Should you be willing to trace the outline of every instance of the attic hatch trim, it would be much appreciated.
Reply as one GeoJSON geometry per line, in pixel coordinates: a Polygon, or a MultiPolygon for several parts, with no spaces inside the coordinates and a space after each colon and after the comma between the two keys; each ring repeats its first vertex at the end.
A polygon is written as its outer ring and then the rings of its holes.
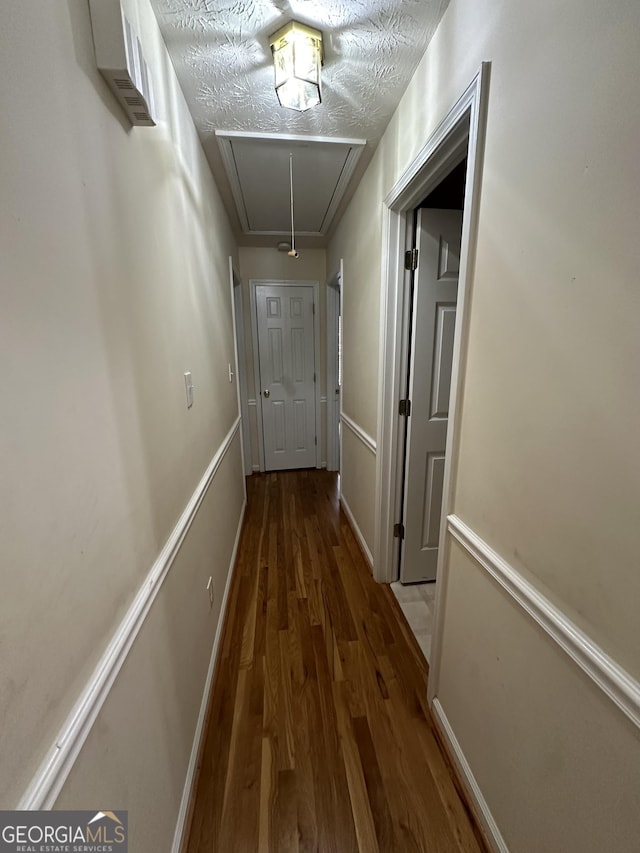
{"type": "Polygon", "coordinates": [[[300,236],[321,238],[327,234],[337,210],[344,196],[366,143],[365,139],[355,138],[329,137],[288,134],[274,134],[259,132],[216,130],[215,133],[243,233],[248,236],[265,237],[284,237],[290,235],[288,229],[275,230],[251,227],[247,202],[243,189],[233,145],[233,140],[264,141],[266,144],[288,142],[307,145],[322,144],[337,145],[348,149],[339,175],[325,210],[320,212],[322,216],[319,230],[301,230],[297,232],[300,236]]]}

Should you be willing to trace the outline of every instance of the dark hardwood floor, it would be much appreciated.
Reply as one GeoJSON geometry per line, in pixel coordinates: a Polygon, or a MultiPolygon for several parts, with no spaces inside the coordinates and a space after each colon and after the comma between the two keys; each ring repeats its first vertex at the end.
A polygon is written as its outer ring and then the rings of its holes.
{"type": "Polygon", "coordinates": [[[301,471],[252,476],[248,481],[248,507],[230,599],[193,804],[191,827],[185,849],[189,853],[244,851],[320,851],[324,853],[408,851],[478,851],[486,849],[457,790],[447,762],[440,750],[426,702],[427,666],[389,588],[375,583],[344,515],[339,510],[336,475],[321,471],[301,471]]]}

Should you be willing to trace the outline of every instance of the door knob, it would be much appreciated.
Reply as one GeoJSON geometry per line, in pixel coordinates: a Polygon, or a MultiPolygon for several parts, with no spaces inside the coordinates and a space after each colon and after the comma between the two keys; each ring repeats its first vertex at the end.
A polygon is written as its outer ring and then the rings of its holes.
{"type": "Polygon", "coordinates": [[[266,398],[270,397],[270,391],[269,389],[265,389],[263,393],[264,397],[266,398]]]}

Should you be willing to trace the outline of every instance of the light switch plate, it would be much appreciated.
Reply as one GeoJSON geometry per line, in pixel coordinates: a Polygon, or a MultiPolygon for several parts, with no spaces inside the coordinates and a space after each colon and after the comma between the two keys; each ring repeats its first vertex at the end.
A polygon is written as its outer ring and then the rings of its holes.
{"type": "Polygon", "coordinates": [[[185,372],[184,375],[185,386],[187,406],[188,409],[192,407],[193,403],[193,390],[192,377],[191,372],[185,372]]]}

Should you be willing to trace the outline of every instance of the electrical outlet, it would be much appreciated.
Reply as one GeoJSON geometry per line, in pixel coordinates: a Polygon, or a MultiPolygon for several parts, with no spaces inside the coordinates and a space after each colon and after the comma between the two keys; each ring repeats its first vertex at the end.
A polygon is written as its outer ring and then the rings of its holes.
{"type": "Polygon", "coordinates": [[[214,601],[214,594],[212,576],[210,576],[206,588],[208,592],[209,600],[209,604],[210,610],[213,605],[214,601]]]}

